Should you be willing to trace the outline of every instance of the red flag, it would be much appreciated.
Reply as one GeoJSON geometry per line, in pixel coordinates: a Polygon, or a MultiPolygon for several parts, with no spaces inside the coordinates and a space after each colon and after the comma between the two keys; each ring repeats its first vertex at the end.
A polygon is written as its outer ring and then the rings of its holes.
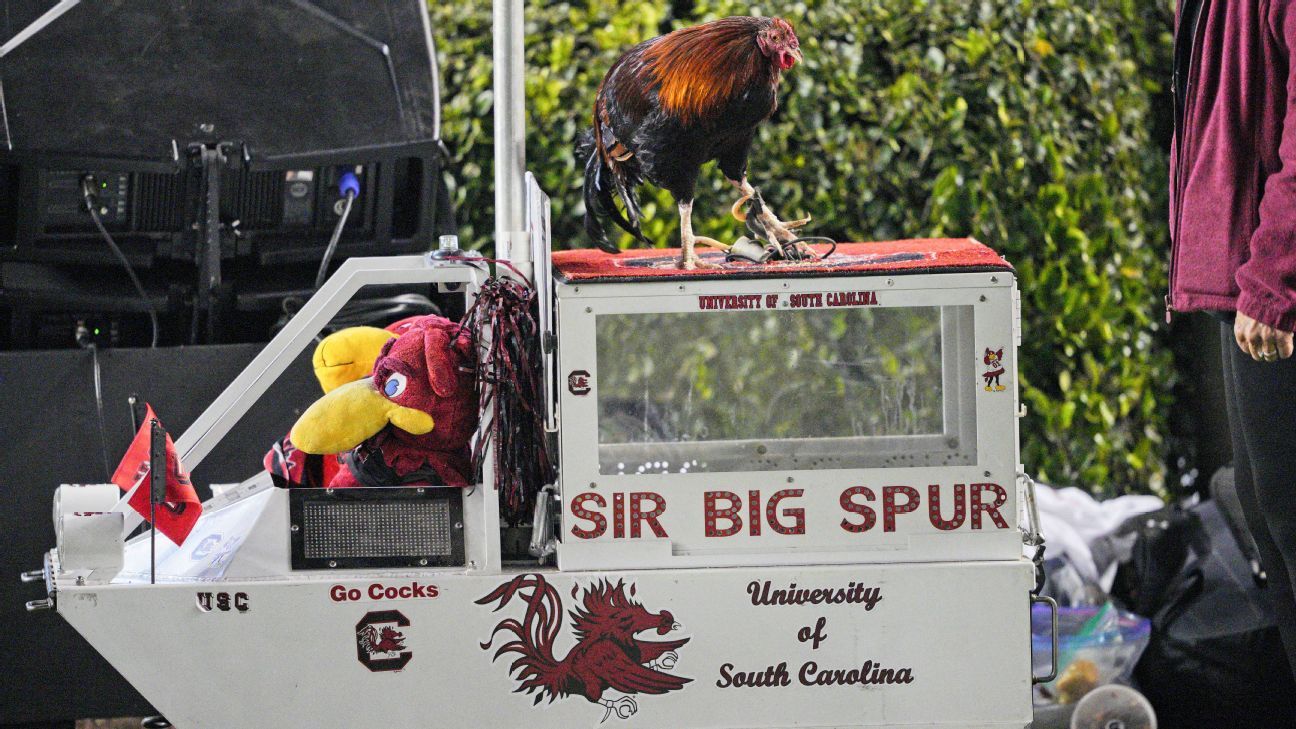
{"type": "MultiPolygon", "coordinates": [[[[183,543],[201,514],[202,506],[188,475],[183,470],[171,436],[166,434],[166,454],[167,472],[165,501],[157,505],[155,527],[178,546],[183,543]]],[[[148,521],[150,516],[150,487],[146,481],[150,471],[150,448],[151,424],[156,417],[151,407],[146,405],[147,413],[129,448],[115,471],[111,480],[125,492],[140,484],[129,502],[130,506],[148,521]]]]}

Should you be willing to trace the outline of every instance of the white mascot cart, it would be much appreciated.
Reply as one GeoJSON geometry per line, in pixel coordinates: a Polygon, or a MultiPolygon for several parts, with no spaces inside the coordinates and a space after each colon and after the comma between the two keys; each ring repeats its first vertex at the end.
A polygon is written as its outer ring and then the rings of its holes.
{"type": "MultiPolygon", "coordinates": [[[[822,263],[753,264],[734,271],[677,272],[671,251],[549,254],[547,200],[522,169],[520,2],[496,0],[496,45],[497,137],[498,252],[536,281],[548,347],[546,415],[559,442],[560,479],[543,491],[531,544],[538,560],[506,565],[501,558],[499,505],[489,472],[476,488],[276,489],[263,473],[206,505],[183,548],[146,534],[125,544],[116,486],[60,486],[53,509],[57,542],[39,573],[49,595],[29,608],[54,608],[178,728],[396,727],[943,727],[1019,729],[1030,724],[1033,682],[1030,629],[1034,565],[1022,556],[1030,484],[1018,476],[1018,294],[1009,264],[974,240],[848,244],[822,263]]],[[[431,283],[472,298],[487,274],[480,262],[414,256],[349,260],[176,443],[186,469],[194,468],[362,285],[431,283]]]]}

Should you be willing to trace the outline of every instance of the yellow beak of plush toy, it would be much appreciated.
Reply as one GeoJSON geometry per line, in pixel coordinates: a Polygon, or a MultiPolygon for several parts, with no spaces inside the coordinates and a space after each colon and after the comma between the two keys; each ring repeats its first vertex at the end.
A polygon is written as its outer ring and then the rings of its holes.
{"type": "Polygon", "coordinates": [[[317,347],[312,358],[313,369],[325,393],[329,393],[345,384],[357,381],[370,375],[385,343],[398,335],[387,330],[368,326],[345,328],[324,338],[317,347]]]}
{"type": "Polygon", "coordinates": [[[435,424],[431,415],[415,409],[398,405],[387,399],[374,388],[372,378],[367,377],[337,387],[311,405],[302,415],[294,426],[290,436],[297,448],[309,454],[331,454],[349,451],[377,433],[389,423],[411,434],[422,435],[432,431],[435,424]]]}

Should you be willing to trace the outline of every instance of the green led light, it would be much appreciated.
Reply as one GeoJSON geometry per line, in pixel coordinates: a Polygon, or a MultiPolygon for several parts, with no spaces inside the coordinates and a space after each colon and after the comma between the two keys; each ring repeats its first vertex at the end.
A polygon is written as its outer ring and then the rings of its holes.
{"type": "Polygon", "coordinates": [[[94,330],[93,329],[95,335],[98,336],[100,333],[100,329],[96,327],[94,330]]]}

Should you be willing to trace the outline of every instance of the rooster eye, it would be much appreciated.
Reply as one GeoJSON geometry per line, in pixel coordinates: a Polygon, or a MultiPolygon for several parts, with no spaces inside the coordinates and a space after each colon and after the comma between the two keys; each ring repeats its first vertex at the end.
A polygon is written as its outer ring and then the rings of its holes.
{"type": "Polygon", "coordinates": [[[398,397],[405,391],[407,384],[407,379],[405,375],[394,371],[386,380],[383,387],[384,393],[388,398],[394,398],[398,397]]]}

